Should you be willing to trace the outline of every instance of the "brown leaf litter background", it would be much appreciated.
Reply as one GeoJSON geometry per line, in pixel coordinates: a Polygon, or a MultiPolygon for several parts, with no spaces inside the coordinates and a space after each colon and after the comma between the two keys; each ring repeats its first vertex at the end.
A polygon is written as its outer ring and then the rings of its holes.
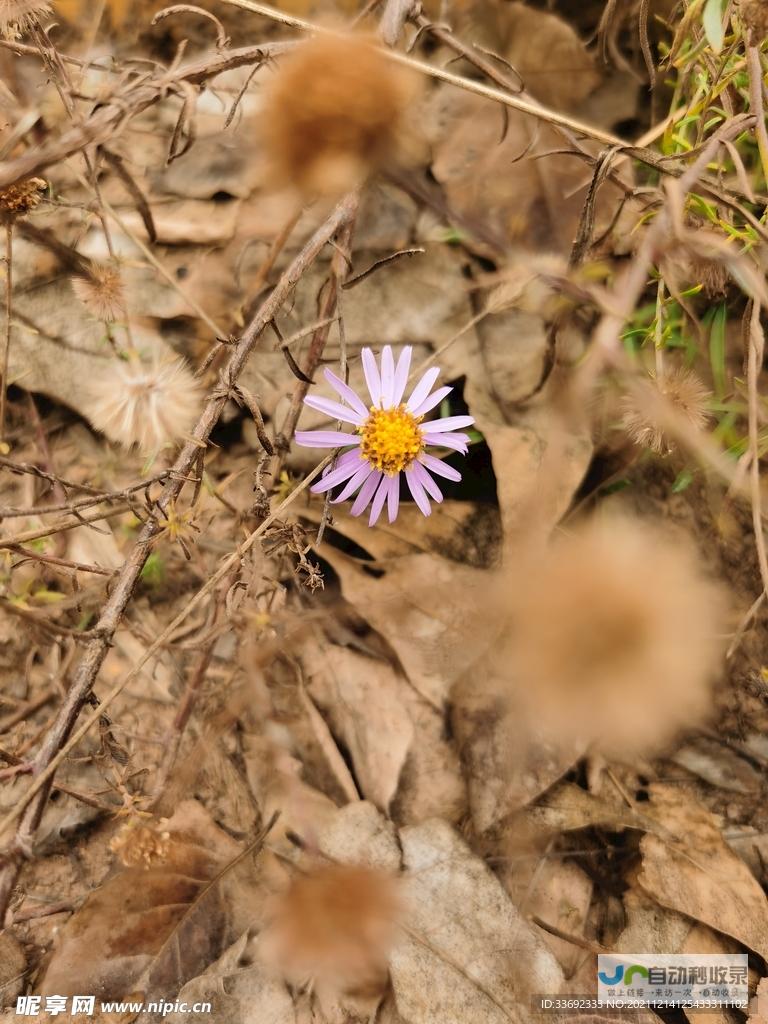
{"type": "MultiPolygon", "coordinates": [[[[697,2],[585,2],[284,0],[272,7],[229,0],[199,6],[57,0],[52,4],[0,4],[0,225],[12,258],[5,262],[0,479],[0,1013],[12,1020],[17,996],[95,994],[99,1000],[212,1002],[212,1014],[169,1013],[164,1020],[234,1024],[518,1024],[536,1019],[535,996],[594,994],[597,952],[748,953],[752,1024],[768,1020],[766,556],[761,468],[766,448],[762,326],[768,148],[761,102],[766,65],[760,4],[724,4],[720,47],[697,2]],[[328,425],[300,402],[328,365],[360,386],[360,348],[413,345],[415,367],[433,359],[454,389],[449,409],[476,417],[463,477],[427,520],[407,501],[395,523],[374,528],[313,496],[302,482],[324,454],[291,445],[292,431],[328,425]]],[[[674,1019],[734,1024],[749,1015],[725,1008],[674,1019]]],[[[104,1022],[161,1019],[156,1013],[98,1013],[104,1022]]]]}

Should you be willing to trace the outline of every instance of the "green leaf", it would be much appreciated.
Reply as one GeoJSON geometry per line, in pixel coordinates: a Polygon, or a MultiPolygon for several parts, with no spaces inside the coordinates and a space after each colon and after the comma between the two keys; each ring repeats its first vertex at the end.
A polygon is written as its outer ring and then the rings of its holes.
{"type": "Polygon", "coordinates": [[[723,0],[707,0],[703,13],[703,26],[705,34],[710,46],[714,53],[719,54],[723,47],[724,39],[723,16],[723,0]]]}
{"type": "Polygon", "coordinates": [[[680,472],[672,486],[672,493],[680,493],[684,491],[689,487],[693,480],[693,473],[687,469],[680,472]]]}
{"type": "Polygon", "coordinates": [[[155,553],[151,553],[148,557],[140,573],[140,578],[148,585],[154,587],[159,587],[164,582],[165,576],[165,567],[161,558],[155,553]]]}
{"type": "Polygon", "coordinates": [[[727,380],[725,361],[727,309],[725,302],[715,309],[711,319],[709,348],[710,360],[716,397],[721,398],[726,394],[727,380]]]}

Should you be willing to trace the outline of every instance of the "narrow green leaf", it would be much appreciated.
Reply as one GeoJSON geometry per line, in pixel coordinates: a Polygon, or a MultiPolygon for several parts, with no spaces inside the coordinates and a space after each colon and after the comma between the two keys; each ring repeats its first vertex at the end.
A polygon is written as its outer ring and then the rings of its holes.
{"type": "Polygon", "coordinates": [[[726,305],[723,303],[715,309],[711,320],[709,346],[710,360],[716,397],[721,398],[725,395],[727,388],[727,378],[725,362],[726,354],[726,334],[727,312],[726,305]]]}
{"type": "Polygon", "coordinates": [[[680,472],[672,486],[672,493],[681,493],[689,487],[693,480],[693,473],[689,470],[685,469],[680,472]]]}
{"type": "Polygon", "coordinates": [[[703,13],[703,26],[706,37],[712,50],[718,55],[721,51],[724,43],[723,10],[722,0],[707,0],[703,13]]]}

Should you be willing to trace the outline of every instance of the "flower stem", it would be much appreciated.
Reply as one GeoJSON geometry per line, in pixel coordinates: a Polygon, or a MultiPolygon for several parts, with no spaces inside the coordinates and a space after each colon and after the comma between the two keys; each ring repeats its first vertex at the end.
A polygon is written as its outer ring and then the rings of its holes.
{"type": "Polygon", "coordinates": [[[5,425],[11,334],[12,304],[12,257],[13,223],[12,219],[8,218],[5,225],[6,247],[5,255],[6,273],[5,316],[3,344],[2,367],[2,375],[0,383],[0,444],[2,444],[5,434],[5,425]]]}

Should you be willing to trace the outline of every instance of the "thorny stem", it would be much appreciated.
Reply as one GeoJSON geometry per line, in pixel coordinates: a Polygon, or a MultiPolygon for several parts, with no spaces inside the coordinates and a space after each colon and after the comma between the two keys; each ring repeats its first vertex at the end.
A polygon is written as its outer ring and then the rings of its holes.
{"type": "MultiPolygon", "coordinates": [[[[20,869],[19,852],[30,849],[45,807],[53,774],[68,748],[77,742],[99,716],[92,715],[67,743],[84,703],[89,696],[155,539],[161,528],[159,521],[193,475],[201,454],[253,349],[267,325],[272,321],[302,276],[327,244],[355,213],[359,201],[356,193],[341,201],[293,259],[242,335],[221,375],[220,385],[213,389],[190,439],[179,454],[156,506],[159,513],[146,522],[119,572],[83,655],[73,674],[66,696],[45,736],[35,759],[35,782],[16,807],[0,824],[0,834],[23,811],[11,853],[0,873],[0,922],[3,918],[20,869]]],[[[182,613],[147,650],[130,677],[144,664],[222,575],[219,569],[182,613]]],[[[263,522],[245,543],[249,548],[274,519],[276,513],[263,522]]],[[[232,560],[242,557],[243,545],[224,564],[225,569],[231,568],[232,560]]],[[[127,679],[107,697],[113,700],[127,683],[127,679]]],[[[301,491],[301,486],[282,503],[281,509],[301,491]]],[[[106,698],[98,711],[107,706],[106,698]]]]}
{"type": "Polygon", "coordinates": [[[5,311],[3,341],[2,370],[2,382],[0,386],[0,444],[4,442],[10,352],[11,338],[12,308],[12,259],[13,221],[9,216],[5,225],[5,255],[6,277],[5,311]]]}

